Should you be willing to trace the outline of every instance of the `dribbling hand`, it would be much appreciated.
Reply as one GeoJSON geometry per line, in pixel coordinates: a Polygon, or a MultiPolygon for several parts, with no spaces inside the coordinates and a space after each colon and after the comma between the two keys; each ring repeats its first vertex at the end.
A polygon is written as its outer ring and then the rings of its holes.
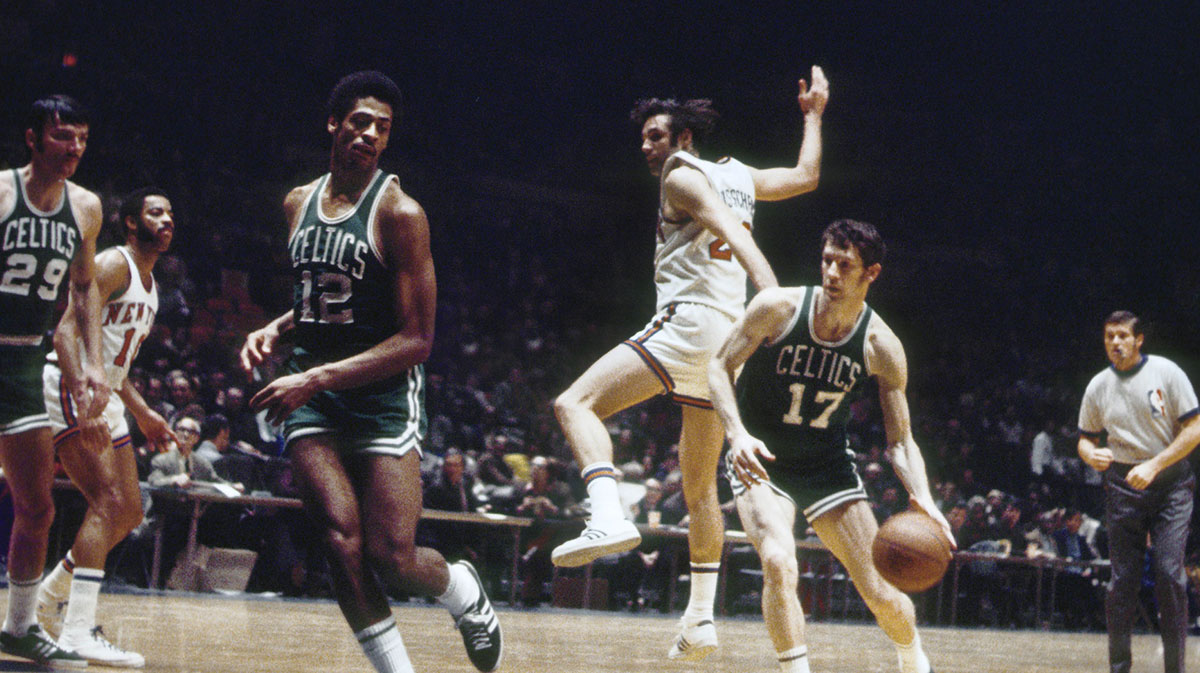
{"type": "Polygon", "coordinates": [[[957,544],[952,531],[952,527],[940,511],[933,502],[923,502],[916,498],[910,497],[910,506],[914,509],[921,511],[932,518],[941,528],[952,549],[957,549],[957,544]]]}

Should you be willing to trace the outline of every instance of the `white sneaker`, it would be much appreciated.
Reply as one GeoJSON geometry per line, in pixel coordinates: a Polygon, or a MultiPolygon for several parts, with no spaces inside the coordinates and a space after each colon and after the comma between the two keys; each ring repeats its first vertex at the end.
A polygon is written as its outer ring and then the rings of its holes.
{"type": "Polygon", "coordinates": [[[142,668],[145,664],[145,659],[141,654],[124,650],[108,641],[105,637],[100,626],[95,626],[81,642],[72,642],[68,639],[60,640],[60,646],[73,652],[87,661],[91,665],[98,665],[128,668],[142,668]]]}
{"type": "Polygon", "coordinates": [[[37,618],[43,630],[52,638],[57,640],[61,634],[69,600],[69,595],[61,596],[50,591],[46,582],[42,582],[39,588],[37,596],[37,606],[36,610],[37,618]]]}
{"type": "Polygon", "coordinates": [[[689,625],[681,619],[681,629],[668,653],[668,659],[686,661],[700,661],[716,651],[718,644],[715,628],[712,620],[705,620],[689,625]]]}
{"type": "Polygon", "coordinates": [[[589,522],[587,527],[578,537],[560,545],[553,550],[551,556],[553,564],[560,567],[575,567],[587,564],[600,557],[630,550],[638,546],[641,540],[640,534],[632,521],[622,520],[609,524],[605,523],[603,528],[593,522],[589,522]]]}

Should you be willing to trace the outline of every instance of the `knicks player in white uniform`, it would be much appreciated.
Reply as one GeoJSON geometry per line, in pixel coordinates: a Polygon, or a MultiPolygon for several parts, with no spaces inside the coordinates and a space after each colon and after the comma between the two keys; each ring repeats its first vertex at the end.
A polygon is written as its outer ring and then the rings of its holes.
{"type": "Polygon", "coordinates": [[[633,549],[641,540],[635,525],[624,519],[618,497],[612,445],[603,419],[656,395],[668,394],[683,407],[679,451],[684,491],[690,518],[691,591],[680,634],[667,655],[670,659],[701,660],[718,647],[712,617],[724,531],[716,490],[716,473],[724,432],[710,401],[706,372],[707,363],[745,307],[747,275],[758,290],[778,285],[774,274],[749,232],[756,200],[782,200],[817,188],[821,150],[820,127],[829,87],[819,67],[812,67],[812,89],[801,79],[798,101],[804,116],[804,133],[797,164],[790,168],[757,169],[728,158],[715,163],[697,158],[697,146],[714,126],[717,115],[708,100],[644,100],[637,103],[631,116],[641,126],[642,148],[651,172],[660,178],[660,204],[655,263],[658,314],[642,332],[605,354],[555,400],[555,412],[581,466],[592,507],[587,527],[580,536],[561,545],[551,553],[556,566],[581,566],[601,556],[633,549]]]}
{"type": "Polygon", "coordinates": [[[102,251],[96,259],[98,289],[105,302],[101,313],[102,357],[109,386],[114,392],[103,413],[109,433],[95,446],[80,432],[75,405],[65,386],[59,365],[80,359],[79,339],[72,313],[76,307],[70,303],[55,333],[54,348],[43,371],[44,393],[56,450],[67,473],[84,495],[89,506],[72,547],[42,583],[38,595],[38,617],[44,629],[64,647],[94,664],[128,667],[144,667],[143,655],[119,648],[108,641],[95,623],[96,604],[108,552],[143,520],[136,462],[125,411],[129,409],[143,434],[154,443],[164,446],[176,438],[161,415],[151,409],[127,378],[129,368],[152,325],[158,309],[157,289],[152,273],[156,260],[171,244],[174,228],[172,207],[164,192],[146,187],[125,198],[119,212],[127,244],[102,251]]]}

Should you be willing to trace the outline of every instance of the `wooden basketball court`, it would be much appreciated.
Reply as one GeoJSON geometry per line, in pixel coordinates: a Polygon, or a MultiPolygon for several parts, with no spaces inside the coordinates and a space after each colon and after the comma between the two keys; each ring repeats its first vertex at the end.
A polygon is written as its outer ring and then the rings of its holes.
{"type": "MultiPolygon", "coordinates": [[[[112,641],[145,654],[148,672],[179,673],[371,673],[371,669],[332,601],[264,599],[191,594],[163,593],[150,595],[102,594],[98,618],[112,641]]],[[[718,622],[721,650],[700,665],[669,662],[663,657],[676,630],[676,618],[564,609],[524,610],[499,609],[507,644],[501,670],[517,673],[627,673],[639,671],[703,671],[709,673],[769,672],[778,670],[762,620],[730,619],[718,622]]],[[[1093,673],[1108,669],[1104,634],[925,628],[921,634],[937,673],[1093,673]]],[[[895,651],[875,626],[809,623],[808,638],[813,671],[825,673],[896,672],[895,651]]],[[[466,659],[460,638],[444,608],[413,602],[393,608],[417,672],[467,673],[475,670],[466,659]]],[[[1161,672],[1157,636],[1138,635],[1134,643],[1134,671],[1161,672]]],[[[42,670],[34,666],[0,655],[0,671],[42,670]]],[[[1192,642],[1188,654],[1193,667],[1200,661],[1200,643],[1192,642]]]]}

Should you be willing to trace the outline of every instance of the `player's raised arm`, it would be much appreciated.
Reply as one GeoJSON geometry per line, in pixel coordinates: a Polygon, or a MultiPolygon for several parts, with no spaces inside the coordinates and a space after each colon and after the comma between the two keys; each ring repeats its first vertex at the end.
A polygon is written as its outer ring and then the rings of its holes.
{"type": "Polygon", "coordinates": [[[760,290],[778,286],[776,278],[764,255],[755,243],[747,224],[740,221],[735,214],[717,195],[705,176],[699,171],[685,165],[671,171],[663,181],[663,192],[665,199],[674,207],[690,216],[728,244],[734,255],[745,269],[755,287],[760,290]]]}
{"type": "Polygon", "coordinates": [[[765,201],[781,200],[815,190],[819,181],[822,152],[822,140],[821,135],[823,113],[829,97],[829,84],[820,66],[813,66],[811,89],[803,78],[799,82],[798,102],[803,114],[804,130],[797,163],[794,167],[762,169],[751,169],[751,175],[754,181],[757,199],[765,201]]]}
{"type": "Polygon", "coordinates": [[[934,502],[927,478],[925,462],[912,434],[911,417],[906,395],[907,375],[907,362],[903,347],[898,337],[876,314],[869,328],[867,343],[867,362],[870,373],[876,376],[888,447],[887,451],[897,475],[908,492],[912,503],[924,511],[940,524],[952,546],[957,547],[950,526],[934,502]]]}

